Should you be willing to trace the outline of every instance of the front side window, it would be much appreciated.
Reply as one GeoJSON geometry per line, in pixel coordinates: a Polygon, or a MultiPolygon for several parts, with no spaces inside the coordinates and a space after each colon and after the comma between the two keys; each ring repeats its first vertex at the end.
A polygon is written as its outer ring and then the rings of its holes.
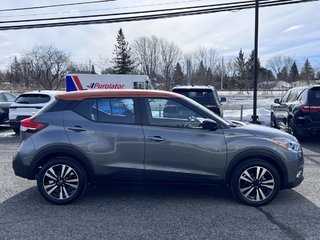
{"type": "Polygon", "coordinates": [[[281,103],[287,102],[290,92],[289,90],[283,97],[281,100],[281,103]]]}
{"type": "Polygon", "coordinates": [[[156,126],[162,126],[184,128],[200,128],[200,125],[204,117],[195,111],[175,100],[169,99],[159,98],[150,98],[146,99],[147,103],[148,115],[149,124],[156,126]]]}
{"type": "Polygon", "coordinates": [[[101,98],[97,99],[86,99],[81,102],[74,110],[74,111],[83,116],[91,120],[99,122],[122,123],[126,123],[130,124],[135,122],[134,117],[135,113],[134,108],[134,103],[133,99],[125,98],[101,98]]]}

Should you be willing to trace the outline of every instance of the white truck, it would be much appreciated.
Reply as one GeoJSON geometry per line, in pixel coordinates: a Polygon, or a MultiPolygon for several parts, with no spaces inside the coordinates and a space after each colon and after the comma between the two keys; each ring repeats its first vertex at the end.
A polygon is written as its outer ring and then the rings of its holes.
{"type": "Polygon", "coordinates": [[[74,73],[76,74],[70,74],[66,75],[66,92],[73,91],[83,90],[90,89],[153,89],[150,79],[147,75],[136,75],[114,74],[80,74],[74,73]]]}

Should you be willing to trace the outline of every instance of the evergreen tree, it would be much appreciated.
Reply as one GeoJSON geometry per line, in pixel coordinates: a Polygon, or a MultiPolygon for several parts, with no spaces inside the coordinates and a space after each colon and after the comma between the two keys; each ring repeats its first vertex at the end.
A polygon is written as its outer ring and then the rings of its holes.
{"type": "Polygon", "coordinates": [[[174,68],[173,79],[173,84],[176,85],[183,85],[185,83],[185,79],[184,75],[182,71],[181,64],[180,66],[179,61],[176,65],[175,70],[174,68]]]}
{"type": "Polygon", "coordinates": [[[201,85],[205,85],[206,81],[206,68],[204,66],[203,61],[201,61],[194,75],[193,80],[193,84],[201,85]]]}
{"type": "Polygon", "coordinates": [[[277,79],[283,81],[288,81],[288,77],[289,73],[288,75],[288,70],[286,66],[284,66],[281,70],[279,74],[277,75],[277,79]]]}
{"type": "Polygon", "coordinates": [[[239,88],[243,88],[246,78],[246,65],[245,60],[244,53],[241,48],[238,55],[238,56],[235,61],[235,65],[234,63],[236,73],[237,75],[237,80],[239,87],[239,88]]]}
{"type": "MultiPolygon", "coordinates": [[[[246,80],[245,85],[247,89],[248,90],[250,86],[253,86],[254,68],[254,61],[255,53],[253,49],[247,61],[246,62],[246,66],[247,82],[246,80]]],[[[257,64],[258,74],[258,78],[261,71],[261,66],[259,58],[258,57],[257,64]]]]}
{"type": "Polygon", "coordinates": [[[19,84],[21,81],[23,77],[22,76],[22,72],[21,65],[16,56],[15,56],[12,63],[11,62],[10,71],[10,82],[12,82],[16,84],[19,84]]]}
{"type": "Polygon", "coordinates": [[[301,72],[300,79],[303,80],[307,81],[309,85],[310,80],[313,80],[314,78],[314,71],[308,59],[306,59],[306,60],[303,67],[301,72]]]}
{"type": "Polygon", "coordinates": [[[289,82],[293,82],[298,80],[299,78],[299,72],[295,61],[294,61],[291,67],[289,75],[289,82]]]}
{"type": "Polygon", "coordinates": [[[121,28],[120,28],[118,32],[117,39],[117,44],[115,45],[115,49],[113,53],[115,56],[112,61],[113,63],[113,69],[114,73],[119,74],[127,74],[132,72],[134,68],[133,63],[131,59],[131,48],[127,45],[130,45],[125,41],[125,37],[121,28]]]}
{"type": "Polygon", "coordinates": [[[92,74],[96,74],[95,68],[93,63],[91,66],[91,70],[90,73],[92,74]]]}

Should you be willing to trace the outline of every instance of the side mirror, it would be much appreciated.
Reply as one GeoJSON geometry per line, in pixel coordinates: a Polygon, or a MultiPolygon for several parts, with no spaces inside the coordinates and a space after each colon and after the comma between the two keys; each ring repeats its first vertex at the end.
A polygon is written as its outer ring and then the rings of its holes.
{"type": "Polygon", "coordinates": [[[279,104],[281,103],[280,99],[278,98],[277,97],[274,101],[274,103],[279,104]]]}
{"type": "Polygon", "coordinates": [[[216,131],[219,127],[219,126],[214,120],[210,119],[205,119],[202,123],[202,128],[210,131],[216,131]]]}
{"type": "Polygon", "coordinates": [[[226,100],[226,98],[225,97],[221,97],[220,100],[220,102],[225,102],[226,100]]]}

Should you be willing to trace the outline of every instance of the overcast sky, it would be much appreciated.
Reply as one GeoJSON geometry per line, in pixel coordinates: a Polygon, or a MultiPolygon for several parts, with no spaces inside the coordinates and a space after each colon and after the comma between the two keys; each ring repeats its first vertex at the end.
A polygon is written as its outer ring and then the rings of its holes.
{"type": "MultiPolygon", "coordinates": [[[[0,31],[0,68],[3,69],[7,67],[14,56],[19,54],[35,45],[51,45],[71,54],[73,60],[78,63],[84,63],[90,60],[94,63],[102,55],[112,58],[112,53],[116,40],[117,31],[122,28],[126,38],[129,43],[135,39],[144,36],[149,37],[154,35],[174,43],[185,52],[195,49],[200,46],[212,47],[217,50],[220,56],[230,59],[237,56],[241,47],[247,57],[254,47],[254,8],[235,12],[224,12],[211,14],[164,19],[135,22],[65,27],[38,29],[0,31]]],[[[315,2],[263,8],[260,9],[259,35],[259,56],[263,64],[269,58],[276,55],[286,55],[295,58],[300,65],[307,57],[316,69],[320,66],[320,1],[315,2]]],[[[22,11],[0,11],[0,21],[48,17],[70,16],[134,11],[211,4],[231,1],[181,0],[144,0],[142,1],[119,0],[104,3],[22,11]]],[[[59,0],[51,1],[23,1],[1,0],[0,9],[4,9],[86,1],[82,0],[64,1],[59,0]]],[[[0,26],[5,26],[1,22],[0,26]]]]}

